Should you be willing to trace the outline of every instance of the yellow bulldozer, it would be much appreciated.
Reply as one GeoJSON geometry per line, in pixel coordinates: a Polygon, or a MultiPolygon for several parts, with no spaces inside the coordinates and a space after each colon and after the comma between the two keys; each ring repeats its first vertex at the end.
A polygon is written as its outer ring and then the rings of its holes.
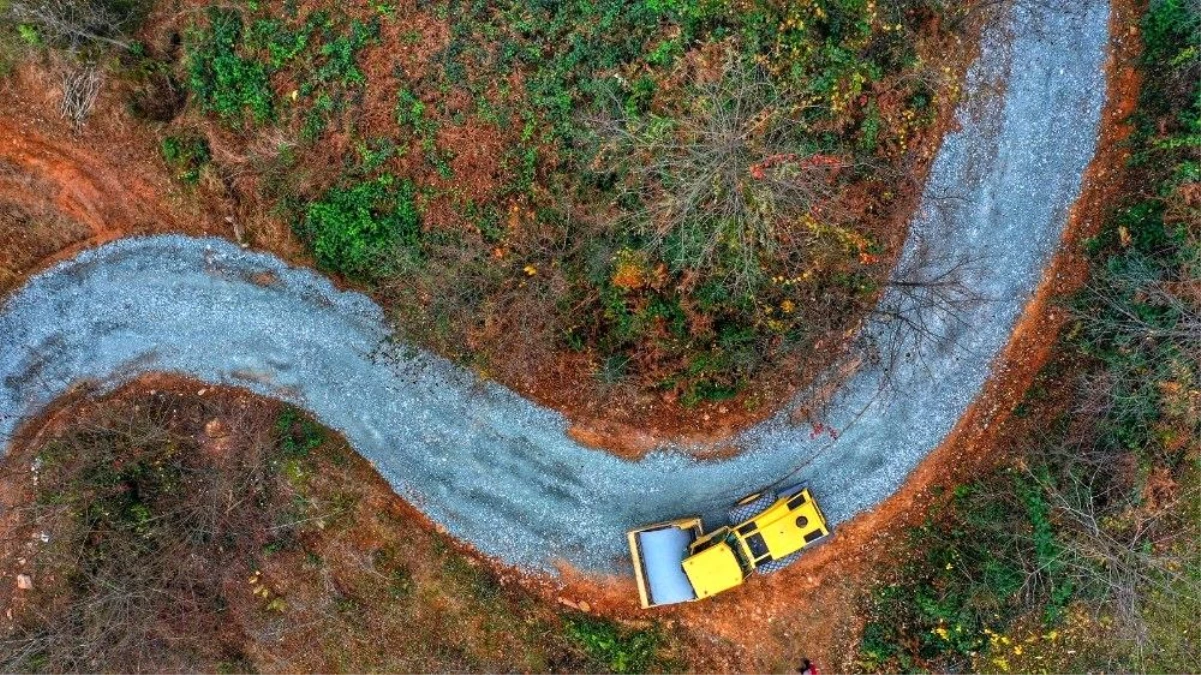
{"type": "Polygon", "coordinates": [[[770,573],[788,566],[808,547],[826,538],[830,533],[825,517],[809,490],[802,484],[784,490],[758,492],[740,499],[729,511],[729,524],[706,534],[700,517],[690,517],[655,524],[633,530],[627,534],[642,607],[646,608],[703,599],[739,585],[752,573],[770,573]]]}

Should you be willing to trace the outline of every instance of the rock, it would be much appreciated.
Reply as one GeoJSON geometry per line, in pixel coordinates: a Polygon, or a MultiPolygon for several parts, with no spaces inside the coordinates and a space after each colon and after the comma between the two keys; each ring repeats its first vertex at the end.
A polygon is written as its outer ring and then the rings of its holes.
{"type": "Polygon", "coordinates": [[[33,586],[32,576],[26,574],[17,574],[17,588],[20,590],[32,590],[33,586]]]}
{"type": "Polygon", "coordinates": [[[557,600],[560,604],[579,611],[586,612],[591,612],[591,607],[589,603],[585,601],[576,602],[560,595],[557,600]]]}

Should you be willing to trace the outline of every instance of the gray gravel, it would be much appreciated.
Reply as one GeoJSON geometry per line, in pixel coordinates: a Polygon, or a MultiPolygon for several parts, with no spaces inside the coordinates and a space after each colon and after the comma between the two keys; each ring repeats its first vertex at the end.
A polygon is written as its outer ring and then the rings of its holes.
{"type": "Polygon", "coordinates": [[[550,570],[557,559],[599,573],[627,569],[624,531],[631,526],[697,512],[716,520],[734,498],[787,476],[808,480],[836,524],[890,496],[922,458],[944,438],[978,392],[1057,243],[1069,207],[1079,193],[1083,171],[1094,152],[1103,97],[1108,8],[1101,0],[1081,1],[1051,12],[1015,10],[1009,29],[995,28],[970,76],[971,101],[960,112],[961,130],[946,137],[934,164],[904,256],[913,257],[925,240],[949,256],[964,254],[983,262],[968,277],[973,288],[992,300],[971,309],[966,330],[951,325],[952,343],[924,342],[892,372],[891,386],[881,391],[882,371],[870,367],[850,377],[829,409],[825,420],[839,432],[837,440],[777,416],[736,437],[743,454],[721,462],[696,462],[681,448],[665,448],[636,463],[588,449],[567,438],[565,419],[435,357],[391,342],[379,307],[360,294],[341,292],[312,271],[290,268],[272,256],[242,250],[226,241],[172,236],[122,240],[85,253],[36,277],[0,308],[0,439],[82,380],[112,387],[147,372],[177,372],[215,384],[238,385],[300,405],[346,436],[402,496],[477,549],[516,565],[550,570]],[[256,285],[254,274],[274,273],[277,284],[256,285]]]}

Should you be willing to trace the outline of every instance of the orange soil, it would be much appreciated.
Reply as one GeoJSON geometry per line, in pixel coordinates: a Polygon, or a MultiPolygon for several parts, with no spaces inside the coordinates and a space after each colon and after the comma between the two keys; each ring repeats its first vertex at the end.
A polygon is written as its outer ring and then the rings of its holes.
{"type": "MultiPolygon", "coordinates": [[[[0,82],[0,165],[8,170],[0,172],[0,202],[12,204],[32,213],[55,216],[85,227],[89,234],[21,271],[28,275],[55,262],[72,256],[83,249],[125,236],[175,232],[197,235],[228,235],[229,226],[204,209],[174,182],[157,154],[156,138],[136,135],[121,92],[103,88],[91,120],[79,130],[57,117],[55,110],[59,95],[58,66],[27,63],[0,82]]],[[[14,242],[0,242],[6,249],[14,242]]]]}

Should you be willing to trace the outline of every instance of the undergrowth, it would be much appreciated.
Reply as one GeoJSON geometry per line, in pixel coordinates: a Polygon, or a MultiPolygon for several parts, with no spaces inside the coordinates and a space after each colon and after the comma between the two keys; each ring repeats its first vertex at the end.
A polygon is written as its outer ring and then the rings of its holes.
{"type": "Polygon", "coordinates": [[[344,187],[331,188],[320,199],[307,205],[303,219],[298,229],[309,242],[318,262],[324,268],[359,280],[373,280],[382,278],[406,256],[412,258],[420,255],[421,247],[420,219],[414,203],[414,188],[410,182],[395,179],[388,173],[344,187]]]}
{"type": "Polygon", "coordinates": [[[197,134],[169,135],[160,142],[160,151],[165,161],[175,174],[176,178],[186,183],[196,183],[200,178],[202,169],[211,161],[211,152],[206,139],[197,134]]]}
{"type": "Polygon", "coordinates": [[[261,10],[257,12],[213,7],[208,10],[205,22],[193,26],[185,35],[187,82],[202,109],[237,129],[289,120],[300,120],[302,137],[315,140],[334,118],[346,110],[351,99],[360,93],[365,81],[356,59],[358,52],[378,39],[379,22],[364,23],[330,11],[314,11],[300,17],[294,8],[280,15],[261,10]],[[284,75],[293,87],[281,96],[276,92],[284,75]]]}
{"type": "Polygon", "coordinates": [[[660,647],[663,641],[663,635],[654,629],[625,629],[611,621],[585,616],[569,617],[564,621],[568,638],[582,646],[588,657],[604,670],[614,673],[647,673],[662,669],[665,664],[660,653],[660,647]]]}
{"type": "MultiPolygon", "coordinates": [[[[412,292],[392,300],[408,304],[448,286],[480,286],[480,264],[495,267],[480,304],[487,315],[462,326],[460,307],[428,318],[470,333],[481,325],[512,326],[527,314],[544,315],[536,324],[554,346],[589,354],[605,384],[633,382],[686,404],[731,399],[778,357],[815,344],[869,306],[880,287],[882,236],[864,225],[866,213],[886,213],[898,194],[893,183],[913,158],[908,151],[935,117],[936,96],[954,96],[949,76],[917,55],[914,36],[938,24],[952,25],[961,11],[937,3],[755,2],[736,8],[707,0],[670,2],[601,1],[550,4],[457,2],[432,5],[450,23],[450,40],[423,77],[402,83],[395,116],[429,175],[417,181],[428,203],[445,205],[469,227],[452,245],[431,248],[427,264],[403,280],[412,292]],[[452,167],[460,147],[440,147],[439,132],[465,128],[470,122],[504,141],[490,194],[466,199],[455,185],[452,167]],[[741,148],[726,154],[727,136],[741,139],[741,148]]],[[[480,356],[469,340],[447,336],[466,359],[480,356]]],[[[486,359],[486,369],[521,368],[486,359]]]]}
{"type": "Polygon", "coordinates": [[[90,406],[41,446],[10,453],[0,470],[4,488],[28,492],[32,501],[10,512],[0,562],[32,578],[32,590],[0,589],[12,621],[0,629],[0,670],[7,672],[260,672],[659,672],[684,669],[684,657],[701,664],[678,629],[634,629],[578,612],[560,613],[555,605],[503,581],[491,568],[459,551],[447,537],[432,532],[396,499],[382,479],[335,434],[294,408],[216,390],[203,398],[164,391],[149,395],[131,390],[90,406]]]}

